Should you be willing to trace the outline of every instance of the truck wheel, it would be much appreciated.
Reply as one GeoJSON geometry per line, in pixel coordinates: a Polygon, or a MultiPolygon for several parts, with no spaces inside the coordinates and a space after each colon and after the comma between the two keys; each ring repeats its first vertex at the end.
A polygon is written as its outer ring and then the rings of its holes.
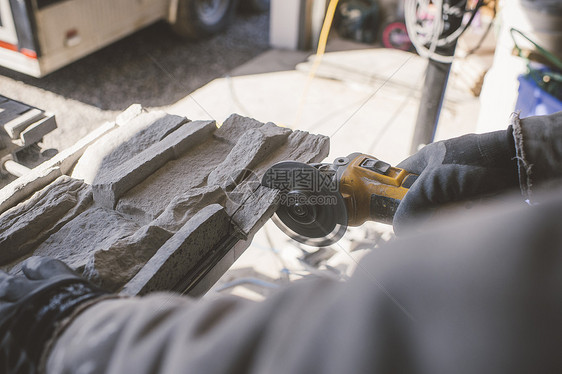
{"type": "Polygon", "coordinates": [[[229,25],[233,17],[237,0],[178,0],[178,6],[176,20],[172,25],[174,32],[180,36],[192,39],[204,38],[213,35],[222,31],[229,25]]]}
{"type": "Polygon", "coordinates": [[[259,13],[269,10],[270,6],[270,0],[239,0],[240,2],[240,8],[245,11],[259,13]]]}

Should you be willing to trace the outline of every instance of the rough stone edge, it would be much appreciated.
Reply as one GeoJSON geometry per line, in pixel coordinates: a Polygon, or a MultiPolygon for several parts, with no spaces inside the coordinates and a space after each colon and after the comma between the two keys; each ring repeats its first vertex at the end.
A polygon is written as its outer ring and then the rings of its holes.
{"type": "MultiPolygon", "coordinates": [[[[142,294],[151,288],[150,284],[153,280],[155,275],[163,270],[162,268],[178,250],[182,250],[179,247],[184,243],[208,221],[212,219],[218,214],[224,215],[224,224],[230,227],[230,220],[223,207],[218,204],[211,204],[200,211],[167,241],[166,241],[150,259],[122,289],[119,294],[132,296],[142,294]],[[181,242],[178,246],[179,239],[181,242]]],[[[211,248],[224,238],[217,237],[215,243],[209,243],[211,248]]],[[[185,269],[187,273],[190,269],[185,269]]]]}
{"type": "MultiPolygon", "coordinates": [[[[68,210],[66,214],[62,217],[49,229],[44,231],[32,242],[27,242],[22,248],[29,246],[31,246],[36,249],[43,242],[49,237],[61,229],[62,227],[82,213],[86,211],[93,203],[93,199],[91,187],[85,184],[87,188],[78,194],[79,199],[76,204],[72,209],[68,210]]],[[[29,250],[25,249],[29,254],[29,250]]]]}
{"type": "MultiPolygon", "coordinates": [[[[226,207],[227,212],[232,212],[232,220],[236,230],[243,238],[252,237],[273,215],[277,208],[276,202],[278,193],[265,187],[261,186],[257,197],[256,192],[252,192],[252,196],[261,200],[267,200],[271,203],[257,213],[261,216],[253,221],[251,216],[254,212],[250,212],[250,219],[247,218],[246,213],[247,204],[240,206],[236,204],[227,204],[226,207]]],[[[321,135],[312,135],[304,131],[296,130],[289,136],[289,144],[291,140],[291,136],[314,136],[315,140],[312,145],[315,153],[311,158],[299,161],[309,163],[320,162],[328,156],[330,149],[330,141],[329,137],[321,135]]],[[[250,205],[252,200],[250,198],[250,205]]]]}
{"type": "Polygon", "coordinates": [[[61,175],[67,175],[75,163],[81,156],[87,147],[102,136],[116,128],[116,122],[108,122],[99,127],[81,139],[74,145],[64,150],[51,159],[46,161],[30,171],[30,172],[10,183],[0,190],[0,214],[13,207],[34,193],[42,189],[61,175]]]}
{"type": "Polygon", "coordinates": [[[241,206],[236,207],[237,204],[227,204],[226,211],[233,211],[231,217],[234,228],[240,236],[240,237],[245,239],[255,234],[273,215],[277,208],[277,204],[276,203],[279,192],[262,186],[260,186],[259,195],[258,197],[259,203],[251,200],[247,203],[241,206]],[[250,205],[254,206],[263,205],[266,207],[262,207],[255,213],[251,211],[248,219],[248,213],[246,209],[250,205]],[[256,220],[255,216],[259,216],[256,220]]]}
{"type": "Polygon", "coordinates": [[[228,271],[235,262],[245,251],[251,244],[254,236],[253,235],[245,240],[239,240],[217,263],[187,294],[192,297],[201,297],[216,284],[219,279],[228,271]]]}
{"type": "Polygon", "coordinates": [[[114,292],[120,289],[132,279],[146,264],[163,244],[173,236],[173,233],[159,226],[150,223],[143,226],[129,236],[123,237],[106,250],[102,249],[94,252],[90,260],[86,263],[84,271],[82,275],[104,289],[114,292]],[[108,267],[100,272],[99,262],[107,261],[108,256],[113,258],[114,262],[119,266],[124,262],[129,264],[128,270],[121,270],[117,267],[108,267]],[[118,271],[128,279],[108,280],[108,274],[113,271],[118,271]],[[127,260],[127,254],[134,255],[130,256],[139,262],[132,263],[127,260]],[[147,248],[151,248],[152,252],[147,255],[147,248]],[[121,245],[124,243],[128,245],[121,245]]]}

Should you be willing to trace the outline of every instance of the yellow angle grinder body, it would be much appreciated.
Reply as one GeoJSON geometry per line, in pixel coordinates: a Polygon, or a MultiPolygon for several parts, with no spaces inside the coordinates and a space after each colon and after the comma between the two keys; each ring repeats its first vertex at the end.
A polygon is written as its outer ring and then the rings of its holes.
{"type": "Polygon", "coordinates": [[[332,164],[326,163],[309,164],[292,161],[284,161],[276,164],[267,170],[262,179],[262,186],[276,189],[280,191],[276,213],[272,219],[288,236],[304,244],[320,247],[332,245],[343,236],[348,226],[359,226],[368,220],[390,224],[401,201],[418,176],[393,166],[370,155],[354,153],[346,157],[339,157],[332,164]]]}

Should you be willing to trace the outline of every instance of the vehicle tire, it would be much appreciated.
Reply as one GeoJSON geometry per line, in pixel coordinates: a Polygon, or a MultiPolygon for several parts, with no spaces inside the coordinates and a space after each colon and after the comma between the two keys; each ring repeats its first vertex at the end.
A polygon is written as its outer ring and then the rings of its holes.
{"type": "Polygon", "coordinates": [[[269,10],[270,6],[270,0],[239,0],[240,2],[240,9],[248,12],[261,13],[269,10]]]}
{"type": "Polygon", "coordinates": [[[225,30],[230,24],[234,16],[237,0],[178,0],[178,6],[176,20],[171,26],[175,33],[182,37],[193,39],[205,38],[213,35],[225,30]]]}

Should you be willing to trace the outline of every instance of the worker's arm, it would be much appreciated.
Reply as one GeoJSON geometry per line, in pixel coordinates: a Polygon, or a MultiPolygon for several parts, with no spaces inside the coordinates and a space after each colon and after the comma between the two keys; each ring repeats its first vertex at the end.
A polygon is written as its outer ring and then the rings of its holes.
{"type": "MultiPolygon", "coordinates": [[[[403,372],[435,373],[492,372],[560,372],[562,357],[559,353],[562,309],[562,262],[559,249],[562,245],[562,199],[558,189],[547,203],[536,207],[495,205],[487,211],[439,225],[435,230],[378,249],[359,265],[355,275],[345,284],[322,278],[300,283],[281,291],[261,304],[234,298],[222,298],[211,301],[195,301],[168,294],[136,298],[99,301],[94,305],[83,304],[101,297],[99,291],[84,282],[69,278],[78,288],[54,287],[31,303],[23,302],[41,284],[50,284],[51,277],[66,271],[53,266],[49,272],[38,266],[23,271],[34,281],[15,281],[11,275],[0,274],[0,314],[3,332],[0,347],[2,373],[11,355],[27,360],[36,358],[37,347],[42,351],[47,373],[190,373],[403,372]],[[55,321],[60,324],[59,332],[52,337],[52,345],[44,346],[45,331],[51,331],[55,321]],[[26,319],[39,323],[40,339],[34,339],[34,325],[19,324],[26,319]],[[31,315],[17,314],[25,304],[31,315]],[[26,358],[30,348],[36,353],[26,358]]],[[[527,162],[551,156],[534,149],[526,149],[527,162]]]]}
{"type": "Polygon", "coordinates": [[[533,203],[535,199],[533,192],[537,189],[558,185],[562,174],[562,111],[551,115],[529,117],[520,119],[515,115],[512,120],[513,131],[517,156],[521,190],[524,197],[533,203]]]}
{"type": "Polygon", "coordinates": [[[547,116],[530,117],[522,119],[514,115],[510,126],[505,130],[482,134],[472,134],[429,144],[397,166],[420,175],[401,202],[394,219],[394,230],[399,233],[407,232],[410,225],[419,223],[420,218],[431,215],[434,211],[450,204],[468,201],[472,202],[497,195],[512,189],[520,188],[525,200],[532,200],[532,192],[534,188],[559,179],[562,175],[562,112],[547,116]]]}
{"type": "Polygon", "coordinates": [[[234,373],[432,373],[553,373],[562,371],[562,323],[560,319],[562,312],[562,229],[562,197],[558,191],[548,204],[533,207],[496,204],[488,211],[443,222],[421,235],[399,239],[374,251],[361,263],[350,281],[342,283],[326,279],[317,279],[294,284],[260,303],[225,297],[210,301],[195,301],[167,294],[101,302],[78,315],[63,332],[48,356],[47,373],[198,373],[211,374],[234,373]]]}
{"type": "Polygon", "coordinates": [[[106,296],[104,292],[76,274],[62,262],[48,258],[40,257],[31,257],[22,265],[23,275],[10,275],[0,270],[0,373],[37,373],[40,361],[48,341],[52,339],[56,326],[81,308],[85,307],[91,303],[106,296]]]}
{"type": "MultiPolygon", "coordinates": [[[[27,356],[28,352],[43,352],[44,371],[48,374],[99,373],[202,373],[209,374],[232,373],[423,373],[562,372],[562,359],[559,350],[562,345],[562,260],[560,252],[562,245],[562,196],[558,189],[547,203],[537,206],[494,205],[487,211],[443,222],[421,235],[399,239],[374,251],[361,263],[350,281],[342,283],[327,279],[315,279],[294,284],[258,304],[231,297],[198,301],[167,294],[152,295],[147,297],[103,300],[89,306],[84,298],[99,297],[94,288],[81,281],[78,290],[57,289],[29,304],[31,315],[2,315],[7,322],[0,346],[2,373],[23,372],[7,370],[7,359],[33,360],[37,355],[27,356]],[[51,331],[55,320],[61,326],[49,345],[44,345],[44,331],[51,331]],[[57,321],[58,312],[73,310],[73,315],[57,321]],[[29,325],[18,324],[25,319],[38,322],[29,325]]],[[[4,274],[0,299],[8,306],[33,290],[37,283],[29,282],[22,288],[4,274]]],[[[36,271],[46,280],[56,272],[36,271]]]]}

